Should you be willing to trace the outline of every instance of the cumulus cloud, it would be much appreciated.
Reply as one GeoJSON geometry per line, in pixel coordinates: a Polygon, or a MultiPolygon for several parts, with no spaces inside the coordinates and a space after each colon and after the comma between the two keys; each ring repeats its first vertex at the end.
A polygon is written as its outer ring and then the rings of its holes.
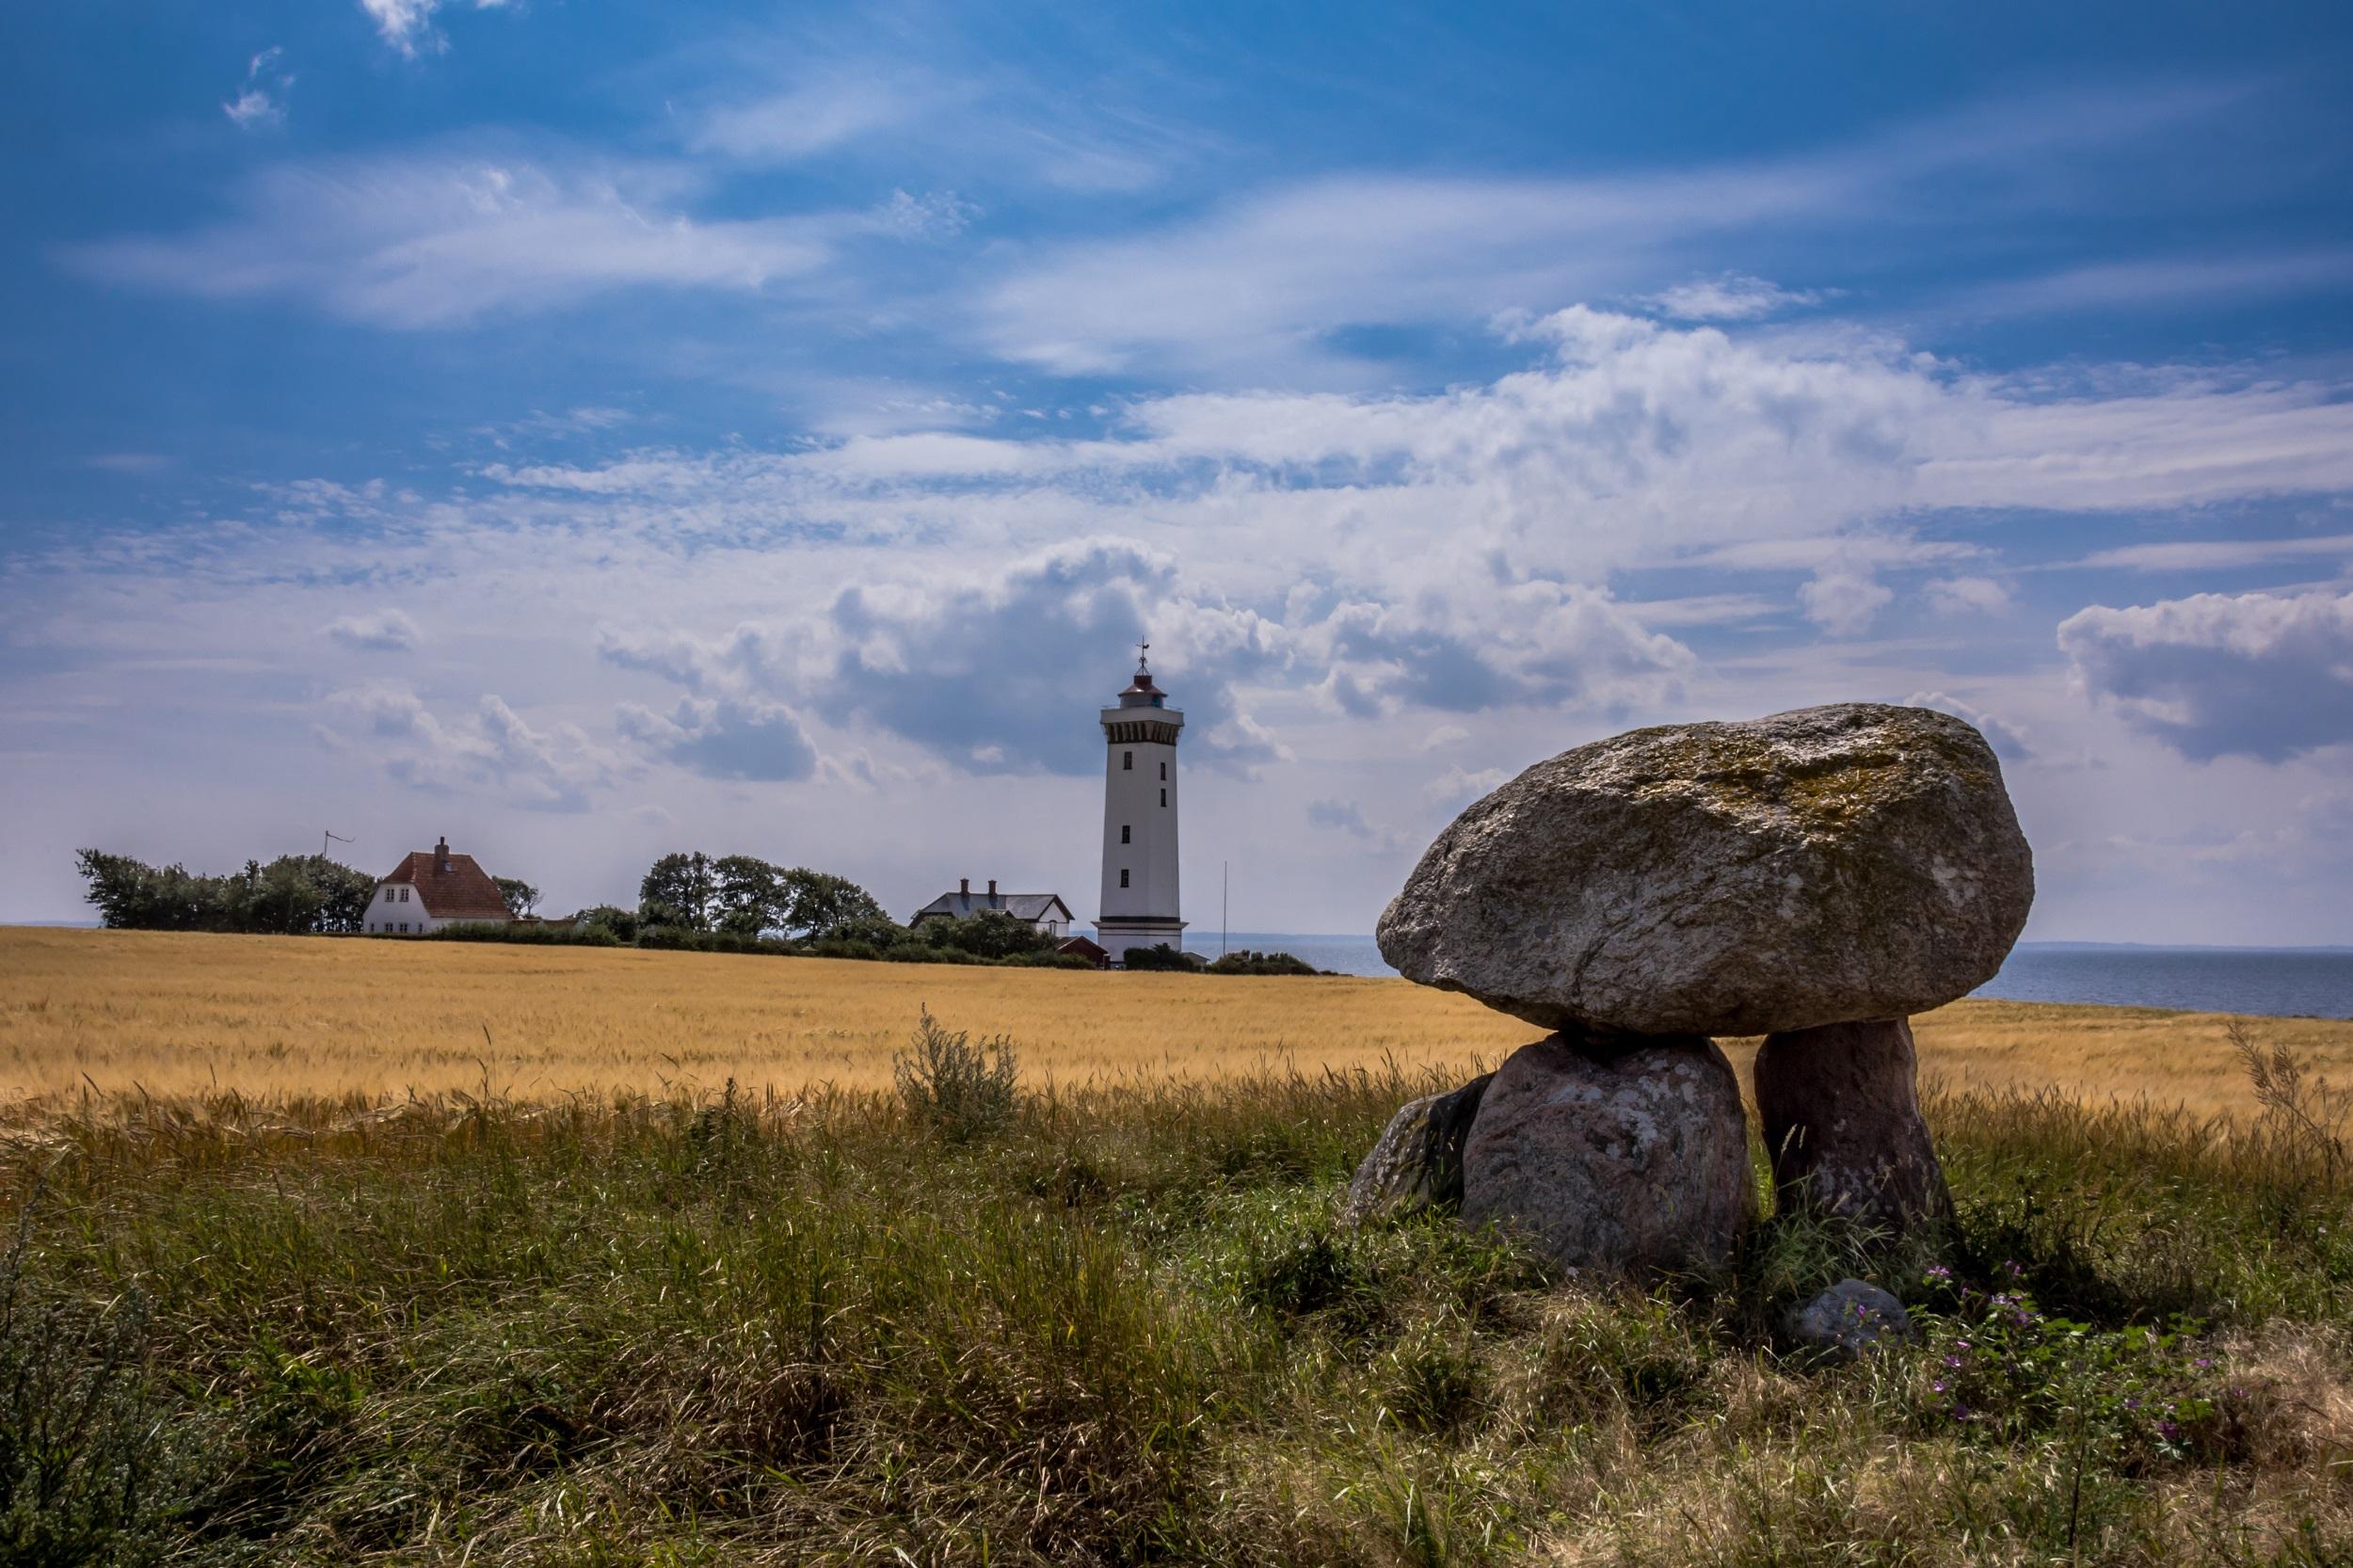
{"type": "Polygon", "coordinates": [[[472,713],[452,722],[437,715],[412,688],[391,681],[338,690],[328,698],[327,712],[342,724],[322,727],[328,744],[372,760],[385,776],[417,788],[450,792],[471,784],[493,787],[522,806],[563,811],[585,810],[594,792],[614,778],[613,759],[572,724],[560,723],[542,729],[530,725],[496,694],[483,694],[472,713]]]}
{"type": "Polygon", "coordinates": [[[2254,595],[2204,594],[2132,608],[2089,607],[2060,623],[2057,641],[2085,692],[2121,713],[2134,728],[2159,737],[2194,760],[2236,754],[2272,760],[2353,741],[2353,594],[2254,595]]]}
{"type": "Polygon", "coordinates": [[[778,705],[728,698],[709,699],[683,696],[666,716],[638,704],[621,704],[616,717],[620,732],[656,755],[703,776],[721,779],[792,781],[808,777],[817,768],[818,755],[793,712],[778,705]]]}
{"type": "Polygon", "coordinates": [[[1817,292],[1786,290],[1766,280],[1738,273],[1727,273],[1714,278],[1695,279],[1641,298],[1641,303],[1658,314],[1682,321],[1744,321],[1764,317],[1790,308],[1818,303],[1823,296],[1817,292]]]}
{"type": "Polygon", "coordinates": [[[1171,557],[1128,540],[1098,536],[1061,545],[1014,564],[984,584],[948,585],[887,582],[847,588],[835,600],[827,619],[839,649],[814,685],[816,702],[830,718],[866,722],[925,744],[953,749],[1003,745],[1000,761],[973,760],[982,770],[1089,772],[1099,762],[1100,733],[1071,716],[1112,704],[1135,642],[1149,635],[1161,684],[1172,692],[1201,753],[1211,760],[1238,766],[1270,759],[1273,749],[1239,706],[1239,682],[1284,664],[1287,643],[1277,624],[1186,582],[1171,557]]]}
{"type": "Polygon", "coordinates": [[[1930,581],[1923,586],[1922,592],[1931,609],[1940,614],[1951,616],[1991,616],[2004,614],[2010,608],[2011,599],[2008,585],[1998,580],[1982,576],[1957,576],[1930,581]]]}
{"type": "Polygon", "coordinates": [[[1799,587],[1799,600],[1805,617],[1834,637],[1856,637],[1867,632],[1881,609],[1894,599],[1893,592],[1879,581],[1868,563],[1849,559],[1835,559],[1817,568],[1812,578],[1799,587]]]}
{"type": "Polygon", "coordinates": [[[396,607],[343,616],[325,629],[328,636],[337,643],[359,650],[397,651],[416,648],[422,637],[412,619],[396,607]]]}
{"type": "Polygon", "coordinates": [[[256,130],[282,125],[285,118],[287,93],[296,79],[293,74],[278,69],[284,51],[275,45],[252,56],[237,95],[223,104],[223,111],[232,123],[245,130],[256,130]]]}
{"type": "Polygon", "coordinates": [[[1914,692],[1905,699],[1905,705],[1932,709],[1963,719],[1977,728],[1999,756],[2020,761],[2031,760],[2034,754],[2026,736],[2019,728],[1979,707],[1951,696],[1941,691],[1914,692]]]}
{"type": "Polygon", "coordinates": [[[1513,770],[1500,767],[1477,770],[1467,769],[1458,764],[1449,768],[1427,782],[1421,791],[1424,800],[1433,806],[1455,810],[1495,791],[1515,776],[1513,770]]]}
{"type": "Polygon", "coordinates": [[[1331,663],[1324,689],[1342,710],[1359,717],[1412,707],[1464,713],[1520,702],[1609,709],[1671,697],[1696,662],[1689,649],[1670,636],[1652,632],[1605,589],[1547,580],[1492,586],[1487,603],[1474,607],[1433,594],[1408,604],[1342,603],[1308,636],[1331,663]]]}

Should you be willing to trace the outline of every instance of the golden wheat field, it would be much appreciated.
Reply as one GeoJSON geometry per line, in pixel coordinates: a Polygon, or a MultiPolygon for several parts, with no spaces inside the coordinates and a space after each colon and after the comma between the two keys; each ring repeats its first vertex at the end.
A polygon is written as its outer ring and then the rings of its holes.
{"type": "MultiPolygon", "coordinates": [[[[177,1095],[230,1088],[251,1097],[487,1092],[525,1099],[582,1092],[716,1088],[730,1078],[748,1090],[880,1086],[922,1006],[952,1028],[1016,1038],[1026,1080],[1073,1085],[1128,1078],[1212,1079],[1285,1064],[1310,1072],[1395,1060],[1410,1067],[1496,1060],[1536,1032],[1466,1000],[1389,979],[1215,977],[963,968],[576,948],[0,928],[0,1099],[19,1104],[85,1093],[177,1095]]],[[[1953,1087],[2057,1087],[2089,1098],[2142,1096],[2207,1112],[2249,1104],[2220,1015],[1969,1000],[1915,1019],[1925,1075],[1953,1087]]],[[[2288,1043],[2340,1083],[2353,1079],[2353,1021],[2254,1019],[2257,1039],[2288,1043]]],[[[1725,1042],[1745,1071],[1748,1045],[1725,1042]]]]}

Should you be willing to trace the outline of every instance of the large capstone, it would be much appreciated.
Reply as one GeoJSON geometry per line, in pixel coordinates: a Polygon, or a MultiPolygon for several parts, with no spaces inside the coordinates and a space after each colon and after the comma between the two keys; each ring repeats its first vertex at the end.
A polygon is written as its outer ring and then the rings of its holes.
{"type": "Polygon", "coordinates": [[[1736,1074],[1714,1042],[1697,1036],[1607,1043],[1558,1034],[1518,1049],[1497,1071],[1481,1103],[1463,1153],[1462,1224],[1474,1229],[1493,1224],[1588,1281],[1666,1272],[1714,1272],[1729,1265],[1754,1205],[1744,1113],[1736,1074]]]}
{"type": "Polygon", "coordinates": [[[1431,846],[1378,925],[1382,955],[1405,975],[1550,1028],[1631,1034],[1760,1034],[1858,1019],[1905,1016],[1956,1000],[1993,977],[2024,924],[2032,898],[2032,863],[1991,747],[1968,723],[1931,709],[1841,703],[1750,721],[1653,728],[1576,748],[1534,766],[1465,810],[1431,846]]]}

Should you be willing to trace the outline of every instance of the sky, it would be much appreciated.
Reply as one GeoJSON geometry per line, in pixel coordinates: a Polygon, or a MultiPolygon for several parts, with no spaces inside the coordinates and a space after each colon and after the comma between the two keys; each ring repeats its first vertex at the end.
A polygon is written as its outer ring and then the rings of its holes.
{"type": "Polygon", "coordinates": [[[586,0],[94,1],[11,12],[0,123],[0,920],[88,919],[72,853],[88,845],[211,871],[321,846],[377,872],[440,836],[565,908],[632,899],[654,856],[694,847],[844,873],[904,916],[963,875],[1096,908],[1105,705],[1144,638],[1185,729],[1184,913],[1213,931],[1226,867],[1236,930],[1363,933],[1452,814],[1534,760],[1625,728],[1849,700],[1917,702],[1968,717],[1994,743],[2038,862],[2031,939],[2353,943],[2353,13],[2339,5],[1719,4],[651,7],[586,0]]]}

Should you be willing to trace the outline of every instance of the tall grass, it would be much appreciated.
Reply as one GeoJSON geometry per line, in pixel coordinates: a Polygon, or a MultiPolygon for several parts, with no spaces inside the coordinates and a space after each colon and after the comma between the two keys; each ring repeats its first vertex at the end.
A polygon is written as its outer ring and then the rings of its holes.
{"type": "Polygon", "coordinates": [[[475,1092],[401,1099],[89,1096],[8,1135],[8,1201],[25,1238],[8,1276],[56,1329],[0,1329],[0,1367],[39,1349],[49,1383],[1,1390],[0,1432],[101,1384],[121,1410],[64,1445],[87,1477],[145,1477],[106,1521],[124,1560],[151,1545],[183,1561],[1349,1563],[2340,1562],[2353,1547],[2353,1256],[2322,1157],[2293,1136],[2138,1105],[2089,1110],[2052,1096],[1942,1095],[1929,1103],[1960,1210],[1945,1244],[1900,1257],[1795,1216],[1764,1224],[1732,1283],[1599,1294],[1561,1288],[1509,1246],[1428,1218],[1343,1232],[1331,1220],[1344,1176],[1397,1104],[1452,1078],[1397,1065],[1073,1090],[1029,1083],[1000,1126],[963,1136],[888,1091],[579,1096],[526,1104],[475,1092]],[[1921,1342],[1841,1368],[1798,1358],[1776,1336],[1785,1306],[1855,1271],[1881,1278],[1913,1304],[1921,1342]]]}

